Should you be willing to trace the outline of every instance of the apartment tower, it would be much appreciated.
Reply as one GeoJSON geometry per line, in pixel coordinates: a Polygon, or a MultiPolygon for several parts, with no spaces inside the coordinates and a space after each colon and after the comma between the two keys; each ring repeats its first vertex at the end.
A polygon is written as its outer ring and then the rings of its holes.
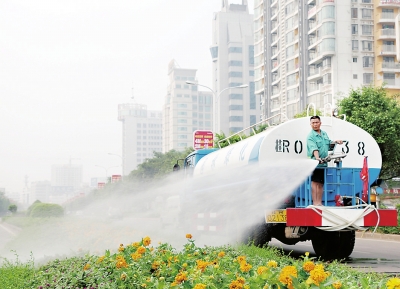
{"type": "Polygon", "coordinates": [[[194,146],[193,139],[193,133],[197,130],[212,130],[212,92],[206,92],[198,91],[198,85],[194,85],[196,78],[196,69],[180,68],[175,60],[171,60],[168,66],[168,70],[169,84],[165,98],[163,109],[163,153],[167,152],[173,149],[178,151],[182,151],[186,148],[194,146]],[[192,83],[188,85],[187,81],[192,83]]]}
{"type": "Polygon", "coordinates": [[[162,120],[161,111],[152,110],[148,110],[146,105],[140,104],[131,104],[120,104],[118,107],[118,120],[122,122],[122,175],[128,175],[132,171],[136,169],[139,164],[143,163],[147,159],[154,157],[154,152],[162,152],[162,120]]]}
{"type": "Polygon", "coordinates": [[[212,22],[212,44],[210,49],[213,63],[212,84],[212,89],[214,90],[215,122],[214,126],[217,133],[223,132],[227,135],[233,132],[237,132],[258,122],[260,113],[260,100],[255,96],[254,73],[254,48],[253,15],[249,14],[247,1],[243,0],[241,4],[230,4],[228,0],[223,0],[221,11],[214,14],[212,22]],[[248,85],[244,88],[231,88],[242,85],[248,85]]]}
{"type": "Polygon", "coordinates": [[[296,114],[305,110],[310,103],[314,103],[317,109],[323,110],[327,103],[334,105],[338,98],[347,96],[350,89],[366,85],[381,85],[384,81],[389,90],[398,91],[399,87],[395,81],[400,71],[396,65],[396,25],[395,20],[398,13],[399,1],[383,0],[354,0],[350,1],[326,0],[294,0],[290,1],[268,0],[255,0],[254,16],[255,30],[255,90],[262,100],[262,118],[292,118],[296,114]]]}

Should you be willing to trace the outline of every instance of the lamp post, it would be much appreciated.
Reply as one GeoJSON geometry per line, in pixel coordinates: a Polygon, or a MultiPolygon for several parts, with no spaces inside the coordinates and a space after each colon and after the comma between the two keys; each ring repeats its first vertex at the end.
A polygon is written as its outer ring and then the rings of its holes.
{"type": "Polygon", "coordinates": [[[227,87],[223,89],[217,93],[211,88],[207,86],[200,84],[197,83],[193,81],[186,81],[187,84],[191,85],[195,85],[203,87],[208,89],[212,92],[213,96],[213,132],[215,135],[218,126],[219,129],[220,128],[219,125],[217,126],[217,114],[218,110],[217,109],[217,105],[220,95],[225,91],[229,89],[240,88],[240,89],[249,87],[248,86],[248,84],[244,84],[237,86],[227,87]]]}
{"type": "Polygon", "coordinates": [[[106,174],[106,183],[108,180],[108,170],[115,167],[120,167],[118,166],[112,166],[107,168],[99,165],[94,165],[97,167],[103,168],[105,170],[106,174]]]}

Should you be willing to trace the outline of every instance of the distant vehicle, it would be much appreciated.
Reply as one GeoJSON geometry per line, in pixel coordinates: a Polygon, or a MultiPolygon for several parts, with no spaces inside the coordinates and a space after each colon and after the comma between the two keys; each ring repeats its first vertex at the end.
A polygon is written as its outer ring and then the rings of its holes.
{"type": "MultiPolygon", "coordinates": [[[[323,206],[312,206],[310,176],[274,211],[266,214],[262,210],[258,212],[260,222],[248,228],[243,240],[251,240],[256,245],[262,246],[275,238],[286,244],[293,245],[300,241],[311,240],[315,253],[326,260],[347,258],[352,253],[355,243],[355,231],[378,226],[397,226],[397,211],[392,209],[376,209],[370,203],[370,194],[362,196],[363,184],[360,178],[360,173],[363,166],[364,157],[368,156],[369,187],[378,178],[382,163],[379,146],[370,134],[358,127],[337,117],[321,117],[322,128],[331,138],[347,140],[345,144],[339,148],[333,148],[327,160],[328,166],[325,170],[323,206]]],[[[310,130],[309,116],[288,121],[268,128],[264,131],[221,149],[207,149],[194,151],[185,158],[184,171],[191,184],[183,194],[181,207],[182,225],[187,232],[215,233],[232,231],[241,218],[240,212],[226,216],[224,209],[229,206],[229,194],[221,196],[222,187],[228,188],[232,194],[238,194],[253,187],[254,182],[239,181],[240,173],[264,164],[273,164],[280,161],[288,161],[303,160],[307,162],[306,138],[310,130]],[[228,169],[238,176],[237,180],[219,181],[219,183],[212,183],[215,174],[228,169]],[[198,189],[204,182],[212,185],[198,189]]],[[[258,188],[268,198],[273,199],[275,192],[267,187],[258,188]]],[[[262,200],[254,199],[249,201],[256,204],[262,200]]],[[[314,162],[317,167],[317,161],[307,160],[314,162]]]]}

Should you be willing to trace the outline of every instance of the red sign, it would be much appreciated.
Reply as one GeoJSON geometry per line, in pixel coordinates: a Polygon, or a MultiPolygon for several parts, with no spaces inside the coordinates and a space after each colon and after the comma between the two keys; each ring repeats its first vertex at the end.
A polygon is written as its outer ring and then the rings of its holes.
{"type": "Polygon", "coordinates": [[[112,184],[113,183],[117,182],[121,180],[121,175],[112,175],[111,180],[112,184]]]}
{"type": "Polygon", "coordinates": [[[212,131],[207,131],[196,130],[194,133],[193,139],[194,141],[193,146],[195,150],[196,150],[207,148],[213,148],[213,144],[214,140],[213,139],[213,135],[212,131]]]}
{"type": "Polygon", "coordinates": [[[100,189],[104,188],[105,184],[104,182],[99,182],[98,185],[98,189],[100,189]]]}

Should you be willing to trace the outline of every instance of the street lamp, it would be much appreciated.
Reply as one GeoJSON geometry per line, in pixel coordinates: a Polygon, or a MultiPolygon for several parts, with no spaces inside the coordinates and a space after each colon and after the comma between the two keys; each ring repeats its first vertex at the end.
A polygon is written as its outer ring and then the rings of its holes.
{"type": "Polygon", "coordinates": [[[219,119],[217,118],[217,114],[218,110],[217,109],[217,105],[220,95],[225,91],[229,89],[240,88],[240,89],[249,87],[248,86],[248,84],[244,84],[237,86],[227,87],[223,89],[217,94],[216,93],[213,89],[207,86],[200,84],[197,83],[193,81],[186,81],[187,84],[191,85],[195,85],[207,88],[208,89],[212,92],[213,96],[214,103],[213,106],[213,133],[216,133],[216,130],[219,125],[217,127],[217,119],[219,123],[219,119]]]}
{"type": "Polygon", "coordinates": [[[124,174],[123,157],[120,155],[112,153],[108,153],[108,155],[112,155],[117,156],[121,158],[121,167],[122,171],[121,174],[121,178],[122,178],[124,174]]]}
{"type": "Polygon", "coordinates": [[[112,166],[107,168],[99,165],[94,165],[97,167],[103,168],[105,170],[106,174],[106,183],[108,179],[108,170],[115,167],[119,167],[119,165],[117,166],[112,166]]]}

